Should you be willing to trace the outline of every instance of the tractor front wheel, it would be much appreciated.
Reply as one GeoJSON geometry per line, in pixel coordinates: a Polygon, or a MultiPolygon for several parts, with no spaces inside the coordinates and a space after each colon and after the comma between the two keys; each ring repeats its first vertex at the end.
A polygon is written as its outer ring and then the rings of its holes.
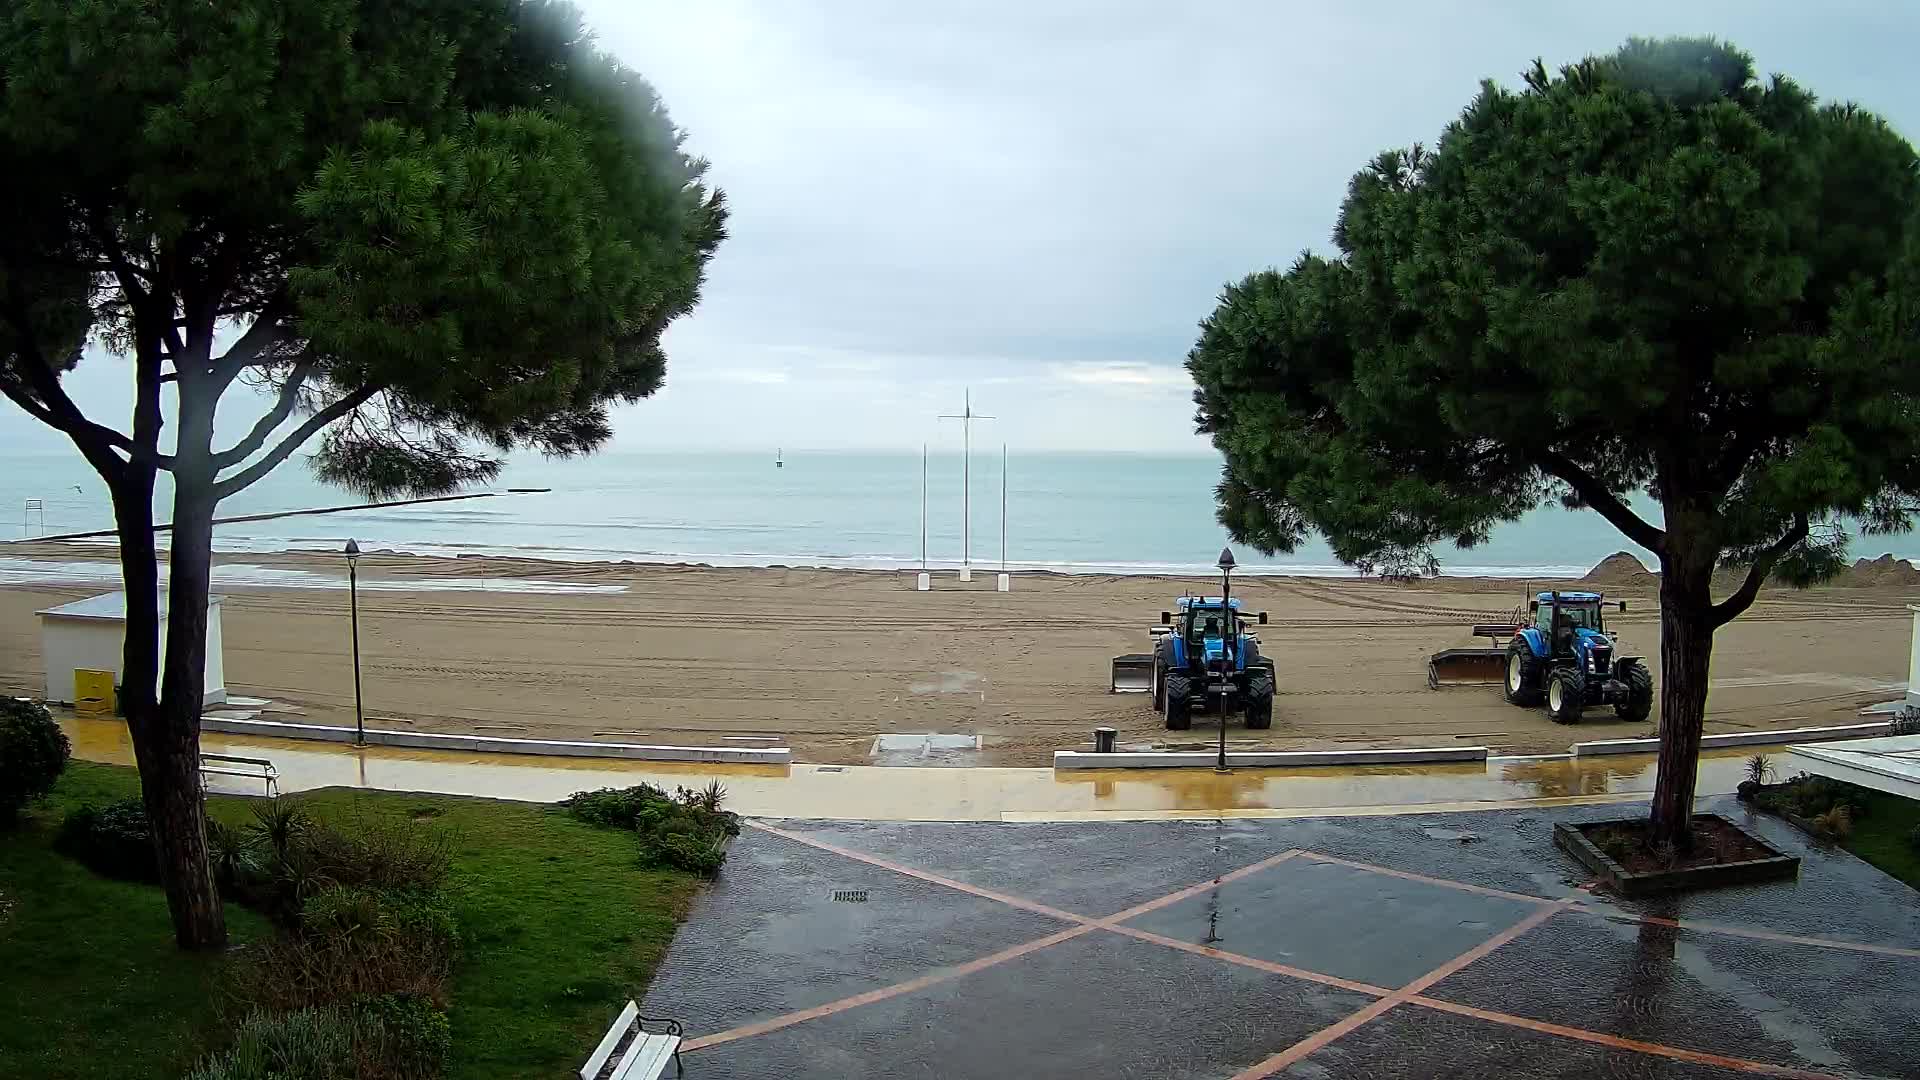
{"type": "Polygon", "coordinates": [[[1570,724],[1579,722],[1585,703],[1585,681],[1582,673],[1575,667],[1559,667],[1550,673],[1546,692],[1547,708],[1550,717],[1555,723],[1570,724]]]}
{"type": "Polygon", "coordinates": [[[1162,682],[1164,697],[1165,727],[1170,730],[1188,730],[1191,725],[1191,707],[1190,684],[1188,675],[1184,672],[1168,671],[1162,682]]]}
{"type": "Polygon", "coordinates": [[[1271,728],[1273,703],[1276,690],[1274,673],[1271,669],[1262,668],[1250,673],[1244,709],[1246,727],[1257,731],[1271,728]]]}
{"type": "Polygon", "coordinates": [[[1509,645],[1503,691],[1505,699],[1510,704],[1525,707],[1539,705],[1541,698],[1539,662],[1523,639],[1516,639],[1509,645]]]}
{"type": "Polygon", "coordinates": [[[1650,714],[1653,698],[1653,683],[1651,673],[1644,664],[1636,662],[1625,666],[1625,670],[1618,673],[1629,689],[1625,700],[1615,703],[1615,710],[1618,718],[1625,721],[1636,722],[1644,721],[1650,714]]]}

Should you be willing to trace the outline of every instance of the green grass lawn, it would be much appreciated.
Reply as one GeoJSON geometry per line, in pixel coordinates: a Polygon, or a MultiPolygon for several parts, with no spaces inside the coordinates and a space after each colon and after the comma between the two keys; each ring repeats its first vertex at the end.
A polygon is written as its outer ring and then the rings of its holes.
{"type": "MultiPolygon", "coordinates": [[[[699,883],[689,874],[639,869],[632,835],[579,824],[552,807],[468,798],[334,789],[295,796],[315,817],[338,822],[389,816],[447,832],[453,839],[453,891],[466,944],[452,986],[452,1080],[563,1076],[577,1069],[626,999],[640,996],[699,883]]],[[[163,895],[157,888],[102,879],[50,849],[53,831],[65,809],[90,801],[101,804],[138,793],[137,777],[129,768],[73,762],[50,800],[30,814],[23,828],[0,837],[0,1013],[0,1077],[171,1078],[223,1037],[214,1002],[223,957],[192,956],[174,949],[163,895]]],[[[263,918],[230,904],[227,924],[236,945],[270,932],[263,918]]],[[[251,820],[248,799],[214,798],[214,816],[236,824],[251,820]]]]}
{"type": "Polygon", "coordinates": [[[1916,889],[1920,889],[1920,851],[1915,848],[1909,838],[1920,825],[1920,802],[1868,789],[1860,789],[1859,799],[1868,813],[1855,821],[1851,837],[1844,844],[1847,850],[1916,889]]]}

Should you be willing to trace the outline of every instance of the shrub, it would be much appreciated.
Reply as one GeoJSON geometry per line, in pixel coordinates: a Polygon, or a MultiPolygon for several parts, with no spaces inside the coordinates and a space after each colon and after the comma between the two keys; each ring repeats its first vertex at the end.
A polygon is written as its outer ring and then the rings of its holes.
{"type": "Polygon", "coordinates": [[[209,1058],[187,1075],[187,1080],[431,1080],[443,1071],[451,1039],[447,1018],[426,999],[408,995],[378,995],[362,999],[351,1006],[300,1009],[278,1014],[255,1009],[240,1022],[231,1048],[209,1058]]]}
{"type": "Polygon", "coordinates": [[[236,1030],[233,1047],[207,1060],[187,1075],[186,1080],[356,1080],[354,1017],[335,1009],[303,1009],[276,1016],[255,1010],[245,1017],[236,1030]]]}
{"type": "Polygon", "coordinates": [[[47,794],[65,768],[70,755],[70,741],[43,705],[0,696],[0,825],[10,824],[28,803],[47,794]]]}
{"type": "Polygon", "coordinates": [[[149,882],[158,881],[158,868],[151,830],[143,803],[138,798],[129,798],[99,809],[85,804],[67,814],[54,841],[56,849],[103,876],[149,882]]]}
{"type": "Polygon", "coordinates": [[[1764,784],[1773,771],[1772,760],[1768,755],[1761,753],[1753,755],[1746,760],[1746,768],[1748,780],[1756,784],[1764,784]]]}
{"type": "Polygon", "coordinates": [[[309,869],[324,883],[387,891],[435,891],[444,885],[451,869],[451,845],[444,832],[421,829],[408,822],[378,819],[345,829],[313,824],[303,830],[294,845],[309,863],[309,869]]]}
{"type": "Polygon", "coordinates": [[[207,823],[209,858],[216,882],[225,895],[238,899],[248,899],[258,892],[264,873],[264,863],[260,856],[257,841],[245,831],[210,818],[207,823]]]}
{"type": "Polygon", "coordinates": [[[262,866],[248,900],[284,926],[297,926],[307,901],[331,888],[344,887],[387,893],[431,893],[442,887],[451,869],[450,841],[439,832],[420,829],[411,823],[378,819],[345,829],[312,821],[301,808],[284,799],[254,808],[256,821],[246,828],[256,846],[262,866]]]}
{"type": "Polygon", "coordinates": [[[1811,822],[1814,828],[1822,837],[1837,842],[1846,840],[1851,836],[1853,824],[1853,816],[1848,804],[1836,804],[1826,811],[1812,818],[1811,822]]]}
{"type": "Polygon", "coordinates": [[[716,781],[699,791],[680,788],[672,798],[659,788],[646,784],[624,789],[604,789],[573,794],[561,804],[577,819],[601,826],[632,829],[637,835],[642,866],[676,868],[707,876],[715,875],[725,859],[725,839],[739,834],[739,816],[719,808],[727,793],[716,781]]]}
{"type": "Polygon", "coordinates": [[[585,822],[604,827],[633,829],[644,807],[653,803],[669,801],[663,789],[645,783],[624,789],[604,788],[593,791],[576,792],[560,803],[574,817],[585,822]]]}
{"type": "Polygon", "coordinates": [[[244,1003],[274,1011],[349,1003],[368,996],[403,992],[442,1002],[458,945],[457,924],[446,896],[435,892],[384,891],[332,884],[305,900],[291,931],[255,946],[248,962],[233,969],[233,989],[244,1003]]]}
{"type": "Polygon", "coordinates": [[[451,1031],[448,1017],[427,998],[410,994],[385,994],[363,998],[353,1006],[362,1038],[358,1049],[362,1080],[428,1080],[441,1074],[451,1047],[451,1031]]]}

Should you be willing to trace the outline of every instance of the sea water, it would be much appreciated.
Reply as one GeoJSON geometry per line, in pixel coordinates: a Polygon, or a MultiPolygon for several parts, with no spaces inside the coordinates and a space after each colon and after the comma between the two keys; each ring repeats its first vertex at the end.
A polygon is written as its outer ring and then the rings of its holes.
{"type": "MultiPolygon", "coordinates": [[[[217,527],[216,548],[223,551],[338,550],[349,536],[370,552],[385,549],[425,555],[504,555],[573,561],[620,561],[888,569],[920,566],[923,552],[923,470],[919,452],[815,452],[787,447],[778,466],[773,448],[760,452],[610,452],[578,459],[515,458],[486,490],[547,489],[490,498],[236,523],[217,527]]],[[[997,449],[973,455],[963,518],[963,455],[934,453],[925,463],[924,553],[931,566],[998,568],[1003,561],[1011,569],[1090,573],[1210,573],[1221,548],[1231,543],[1243,572],[1352,575],[1317,538],[1290,553],[1267,556],[1231,540],[1216,519],[1217,456],[1126,453],[1013,452],[1006,458],[1003,518],[1002,457],[997,449]]],[[[1547,506],[1494,530],[1489,542],[1468,550],[1438,549],[1444,573],[1516,577],[1578,575],[1610,553],[1624,549],[1653,562],[1595,513],[1547,506]]],[[[21,538],[111,528],[105,485],[75,453],[37,453],[0,456],[0,537],[21,538]]],[[[358,495],[320,483],[297,457],[220,507],[224,517],[354,503],[358,495]]],[[[1912,537],[1857,540],[1856,554],[1920,555],[1912,537]]],[[[163,476],[156,514],[164,522],[171,501],[163,476]]],[[[1657,521],[1657,507],[1640,499],[1642,513],[1657,521]]]]}

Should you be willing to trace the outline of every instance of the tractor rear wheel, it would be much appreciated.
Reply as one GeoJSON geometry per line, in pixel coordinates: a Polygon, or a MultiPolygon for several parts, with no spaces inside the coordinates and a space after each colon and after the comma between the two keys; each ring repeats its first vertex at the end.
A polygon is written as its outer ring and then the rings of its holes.
{"type": "Polygon", "coordinates": [[[1503,691],[1505,699],[1510,704],[1530,708],[1539,704],[1542,697],[1540,664],[1524,640],[1517,638],[1509,645],[1503,691]]]}
{"type": "Polygon", "coordinates": [[[1555,723],[1570,724],[1579,722],[1585,703],[1585,682],[1583,674],[1575,667],[1568,666],[1554,669],[1549,675],[1546,696],[1549,716],[1555,723]]]}
{"type": "Polygon", "coordinates": [[[1625,721],[1636,722],[1644,721],[1650,714],[1653,698],[1653,683],[1650,671],[1641,661],[1623,665],[1624,669],[1616,673],[1627,684],[1628,692],[1626,699],[1615,704],[1617,718],[1625,721]]]}
{"type": "Polygon", "coordinates": [[[1154,663],[1152,689],[1152,704],[1156,712],[1164,711],[1165,703],[1165,682],[1168,672],[1167,644],[1164,638],[1155,645],[1154,653],[1155,657],[1154,663]]]}
{"type": "Polygon", "coordinates": [[[1168,730],[1188,730],[1191,725],[1191,702],[1189,677],[1185,672],[1169,671],[1163,680],[1165,725],[1168,730]]]}
{"type": "Polygon", "coordinates": [[[1272,722],[1272,712],[1275,693],[1275,678],[1271,668],[1262,667],[1253,671],[1249,676],[1244,709],[1246,728],[1254,730],[1270,729],[1272,722]]]}

